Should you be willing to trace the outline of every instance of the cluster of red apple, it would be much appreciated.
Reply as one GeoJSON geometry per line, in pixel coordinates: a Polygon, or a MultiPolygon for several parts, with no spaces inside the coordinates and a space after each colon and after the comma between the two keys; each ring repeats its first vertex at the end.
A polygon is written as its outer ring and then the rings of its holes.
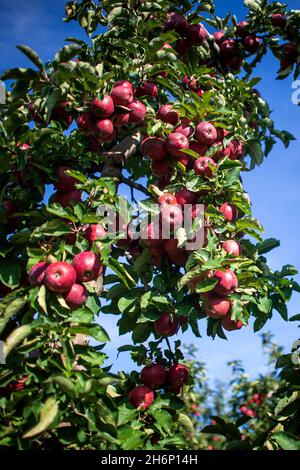
{"type": "Polygon", "coordinates": [[[162,364],[154,363],[144,367],[141,372],[141,381],[143,384],[136,387],[129,393],[129,400],[132,405],[143,410],[147,409],[153,402],[155,397],[153,389],[154,390],[166,388],[173,393],[178,394],[184,385],[188,382],[189,376],[189,372],[187,367],[181,364],[174,364],[167,370],[162,364]]]}
{"type": "Polygon", "coordinates": [[[158,93],[157,86],[152,82],[146,82],[134,90],[132,82],[127,81],[117,81],[114,86],[110,95],[105,95],[102,99],[94,98],[90,103],[90,109],[79,116],[76,120],[78,126],[90,139],[89,149],[92,151],[98,151],[100,143],[105,142],[111,143],[115,140],[117,133],[117,129],[122,127],[128,124],[135,125],[143,123],[147,110],[146,106],[136,97],[145,96],[157,97],[158,93]]]}
{"type": "Polygon", "coordinates": [[[95,280],[102,273],[103,269],[99,256],[91,251],[85,251],[78,254],[73,258],[72,263],[61,261],[50,263],[46,261],[41,261],[35,264],[29,271],[28,278],[31,285],[35,287],[40,286],[43,284],[51,291],[58,294],[63,294],[65,300],[70,309],[74,310],[83,305],[86,301],[88,296],[88,292],[82,283],[95,280]]]}
{"type": "Polygon", "coordinates": [[[252,398],[248,400],[247,405],[243,405],[240,407],[240,411],[245,415],[251,417],[256,417],[257,415],[257,411],[252,407],[259,407],[262,403],[263,402],[265,397],[263,394],[259,393],[255,393],[252,397],[252,398]]]}
{"type": "Polygon", "coordinates": [[[212,123],[204,121],[194,126],[189,119],[183,118],[180,122],[180,116],[177,110],[170,104],[165,104],[159,108],[156,117],[164,122],[175,127],[165,140],[159,137],[147,137],[143,140],[141,148],[143,155],[149,157],[152,162],[152,168],[153,174],[161,178],[159,182],[158,186],[166,186],[172,174],[172,164],[177,161],[188,170],[194,169],[196,175],[200,175],[205,178],[210,178],[213,174],[213,168],[220,159],[224,157],[228,157],[233,160],[242,157],[244,153],[244,148],[243,143],[235,139],[230,142],[227,146],[224,146],[224,139],[229,133],[228,131],[220,128],[216,128],[212,123]],[[187,150],[188,148],[198,154],[199,158],[195,159],[183,151],[187,150]],[[215,148],[215,152],[211,158],[205,156],[207,151],[215,148]]]}
{"type": "Polygon", "coordinates": [[[204,26],[201,24],[190,24],[182,14],[172,12],[167,14],[167,20],[164,26],[164,31],[174,30],[182,37],[176,41],[175,50],[182,56],[186,56],[186,55],[190,46],[202,46],[207,39],[208,33],[204,26]]]}

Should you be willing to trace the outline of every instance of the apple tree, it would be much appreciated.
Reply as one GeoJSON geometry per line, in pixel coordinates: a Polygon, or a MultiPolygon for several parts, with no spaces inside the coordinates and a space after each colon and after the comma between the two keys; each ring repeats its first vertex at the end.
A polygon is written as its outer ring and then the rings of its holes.
{"type": "Polygon", "coordinates": [[[32,64],[26,68],[12,68],[1,75],[8,85],[6,104],[1,105],[0,164],[1,207],[0,270],[0,330],[4,360],[0,370],[0,446],[21,449],[158,449],[190,448],[185,432],[193,432],[193,422],[186,413],[184,395],[194,384],[176,332],[191,329],[197,339],[204,334],[230,339],[230,331],[242,329],[254,316],[254,331],[259,331],[275,313],[285,320],[289,317],[286,304],[299,286],[293,278],[297,271],[291,264],[274,273],[268,266],[265,254],[279,245],[277,239],[262,239],[263,225],[252,216],[251,201],[243,186],[242,172],[252,170],[263,162],[279,139],[287,147],[293,138],[290,132],[276,129],[268,105],[255,87],[261,80],[254,75],[256,65],[270,49],[279,62],[278,79],[299,75],[300,13],[278,2],[244,0],[249,12],[245,21],[239,22],[232,13],[223,18],[216,16],[213,1],[83,1],[67,2],[65,22],[77,21],[87,33],[87,40],[70,37],[51,61],[43,63],[36,52],[26,45],[17,46],[32,64]],[[140,371],[112,373],[104,348],[109,338],[102,324],[104,315],[115,314],[120,336],[129,333],[133,341],[120,347],[119,352],[129,351],[140,371]],[[188,248],[201,231],[202,244],[195,249],[188,248]],[[170,237],[163,237],[161,226],[169,227],[170,237]],[[187,213],[191,222],[188,230],[182,224],[187,213]]]}

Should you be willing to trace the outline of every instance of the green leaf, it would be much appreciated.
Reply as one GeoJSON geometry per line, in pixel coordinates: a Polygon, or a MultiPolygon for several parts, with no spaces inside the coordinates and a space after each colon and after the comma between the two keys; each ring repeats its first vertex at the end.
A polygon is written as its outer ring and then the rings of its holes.
{"type": "Polygon", "coordinates": [[[186,415],[182,413],[179,413],[178,418],[178,422],[180,425],[186,432],[193,433],[195,432],[195,429],[192,420],[186,415]]]}
{"type": "Polygon", "coordinates": [[[120,426],[135,419],[138,413],[138,410],[134,408],[130,405],[126,403],[123,403],[119,408],[117,425],[120,426]]]}
{"type": "Polygon", "coordinates": [[[74,383],[73,384],[72,380],[64,376],[56,375],[58,376],[53,376],[49,378],[46,382],[53,382],[59,385],[65,393],[67,393],[71,398],[75,398],[76,394],[74,383]]]}
{"type": "Polygon", "coordinates": [[[5,285],[8,287],[13,288],[11,289],[18,287],[20,283],[21,273],[21,267],[20,263],[16,260],[12,259],[8,259],[6,258],[7,259],[0,260],[0,281],[5,285]]]}
{"type": "Polygon", "coordinates": [[[118,307],[121,313],[123,313],[128,310],[135,310],[136,305],[135,305],[137,300],[135,296],[134,296],[130,293],[126,293],[125,296],[121,297],[118,302],[118,307]]]}
{"type": "Polygon", "coordinates": [[[165,436],[165,432],[167,435],[171,435],[171,431],[173,422],[171,414],[164,410],[156,410],[153,416],[155,419],[155,425],[165,436]]]}
{"type": "Polygon", "coordinates": [[[42,70],[43,68],[43,63],[37,53],[27,45],[17,45],[16,47],[27,56],[27,57],[33,64],[37,66],[38,69],[42,70]]]}
{"type": "Polygon", "coordinates": [[[53,219],[43,224],[42,226],[36,227],[34,231],[32,232],[32,236],[35,237],[39,238],[43,236],[48,236],[59,237],[66,234],[69,234],[71,230],[69,226],[64,222],[61,220],[57,219],[53,219]]]}
{"type": "Polygon", "coordinates": [[[119,277],[121,281],[125,284],[128,289],[130,289],[136,285],[136,282],[129,273],[125,266],[115,259],[111,257],[110,257],[108,261],[108,265],[119,277]]]}
{"type": "Polygon", "coordinates": [[[145,323],[140,323],[135,327],[133,332],[132,335],[132,339],[135,344],[138,343],[142,343],[146,341],[152,332],[152,327],[151,322],[143,322],[145,323]]]}
{"type": "Polygon", "coordinates": [[[257,244],[258,254],[262,255],[263,254],[267,253],[275,248],[280,246],[280,241],[276,239],[273,238],[269,238],[257,244]]]}
{"type": "Polygon", "coordinates": [[[22,290],[20,291],[16,291],[9,294],[0,302],[0,333],[3,331],[6,325],[12,316],[17,315],[20,310],[26,305],[28,299],[26,295],[18,296],[20,292],[25,292],[22,290]]]}
{"type": "Polygon", "coordinates": [[[30,68],[13,68],[8,70],[7,70],[2,74],[1,79],[4,80],[9,80],[13,79],[18,80],[22,80],[27,81],[35,79],[37,76],[37,72],[34,70],[30,68]]]}
{"type": "Polygon", "coordinates": [[[23,325],[14,330],[8,337],[6,340],[5,345],[5,356],[7,357],[12,350],[20,343],[31,333],[32,329],[33,328],[29,325],[23,325]]]}
{"type": "Polygon", "coordinates": [[[47,307],[46,298],[47,292],[46,287],[47,286],[43,285],[39,288],[37,300],[39,305],[46,314],[47,312],[47,307]]]}
{"type": "Polygon", "coordinates": [[[26,432],[23,436],[23,438],[31,438],[43,432],[50,427],[55,420],[58,414],[58,404],[55,398],[49,398],[45,403],[41,410],[39,423],[30,430],[26,432]]]}
{"type": "Polygon", "coordinates": [[[93,338],[102,343],[104,343],[110,340],[108,335],[106,332],[100,325],[96,324],[91,324],[93,325],[85,326],[76,326],[72,327],[72,333],[81,334],[93,337],[93,338]]]}
{"type": "Polygon", "coordinates": [[[58,63],[63,62],[67,62],[75,57],[81,50],[82,52],[82,46],[77,44],[71,44],[63,47],[60,51],[56,53],[54,60],[54,62],[58,63]]]}
{"type": "Polygon", "coordinates": [[[285,432],[276,432],[271,434],[270,438],[278,444],[281,449],[286,450],[300,450],[300,440],[295,437],[292,435],[285,432]]]}

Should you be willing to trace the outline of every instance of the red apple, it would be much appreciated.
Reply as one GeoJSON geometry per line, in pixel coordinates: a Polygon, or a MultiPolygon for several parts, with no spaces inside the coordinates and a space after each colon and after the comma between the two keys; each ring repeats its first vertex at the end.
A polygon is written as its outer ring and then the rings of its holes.
{"type": "Polygon", "coordinates": [[[114,127],[113,122],[109,119],[101,119],[95,123],[95,130],[97,134],[100,138],[104,140],[106,139],[110,139],[114,132],[114,127]]]}
{"type": "Polygon", "coordinates": [[[114,103],[110,95],[104,95],[103,99],[95,98],[91,101],[91,107],[92,111],[97,117],[106,118],[110,117],[114,112],[114,103]]]}
{"type": "Polygon", "coordinates": [[[226,39],[226,35],[222,31],[218,31],[213,34],[216,44],[217,43],[219,45],[226,39]]]}
{"type": "Polygon", "coordinates": [[[127,111],[127,113],[118,114],[113,117],[113,123],[114,127],[119,128],[124,126],[128,124],[129,123],[129,119],[130,115],[127,111]]]}
{"type": "Polygon", "coordinates": [[[205,156],[206,153],[209,147],[208,146],[208,145],[198,143],[198,142],[191,141],[190,143],[189,141],[189,149],[194,151],[194,152],[198,153],[198,155],[202,157],[205,156]]]}
{"type": "Polygon", "coordinates": [[[217,137],[217,131],[215,127],[209,122],[207,122],[203,121],[197,125],[195,135],[196,140],[201,144],[207,145],[211,145],[212,144],[216,141],[217,137]]]}
{"type": "Polygon", "coordinates": [[[179,114],[176,110],[173,109],[172,105],[168,104],[164,104],[166,105],[161,106],[158,111],[156,115],[157,119],[159,119],[164,122],[170,124],[174,126],[178,123],[179,119],[180,119],[179,114]]]}
{"type": "Polygon", "coordinates": [[[179,133],[175,132],[170,134],[169,134],[166,145],[167,150],[169,154],[175,157],[179,157],[183,155],[182,154],[181,150],[188,149],[189,147],[189,142],[187,138],[183,135],[179,133]]]}
{"type": "Polygon", "coordinates": [[[177,201],[176,196],[173,195],[169,193],[168,193],[161,195],[158,200],[159,205],[165,205],[163,204],[170,205],[177,205],[177,201]]]}
{"type": "Polygon", "coordinates": [[[155,330],[157,335],[163,337],[167,337],[175,335],[177,332],[179,327],[179,323],[178,318],[168,312],[164,312],[155,322],[155,330]]]}
{"type": "Polygon", "coordinates": [[[64,101],[53,108],[50,119],[56,121],[57,121],[66,125],[69,126],[71,125],[73,119],[70,113],[66,108],[70,106],[69,102],[65,101],[64,101]]]}
{"type": "Polygon", "coordinates": [[[188,382],[189,378],[189,371],[187,367],[181,364],[174,364],[174,365],[170,367],[169,371],[167,373],[167,380],[171,390],[172,391],[176,393],[179,393],[180,389],[188,382]]]}
{"type": "Polygon", "coordinates": [[[238,282],[237,278],[235,274],[232,270],[228,269],[224,269],[226,270],[216,270],[213,275],[212,277],[213,279],[219,281],[216,285],[213,290],[217,295],[222,296],[226,296],[231,294],[235,292],[238,286],[238,282]]]}
{"type": "Polygon", "coordinates": [[[239,71],[242,65],[243,61],[240,57],[236,56],[235,56],[228,58],[226,63],[229,69],[235,72],[239,71]]]}
{"type": "Polygon", "coordinates": [[[230,39],[226,39],[225,42],[224,40],[220,46],[221,55],[227,59],[228,59],[234,56],[236,56],[237,52],[237,42],[234,40],[230,39]]]}
{"type": "Polygon", "coordinates": [[[294,60],[296,59],[298,55],[298,51],[297,47],[295,43],[290,42],[283,45],[283,56],[287,59],[294,60]]]}
{"type": "Polygon", "coordinates": [[[74,310],[78,308],[83,305],[86,301],[88,297],[88,292],[85,288],[85,287],[80,284],[74,283],[76,284],[73,284],[70,290],[64,295],[66,303],[71,308],[69,309],[74,310]]]}
{"type": "Polygon", "coordinates": [[[177,205],[162,205],[160,208],[160,214],[163,227],[169,227],[172,229],[176,229],[182,226],[183,220],[183,215],[181,206],[177,205]]]}
{"type": "Polygon", "coordinates": [[[142,410],[144,410],[150,407],[154,400],[154,393],[152,389],[146,386],[136,386],[129,394],[129,401],[135,408],[139,408],[142,410]]]}
{"type": "Polygon", "coordinates": [[[201,157],[194,161],[194,170],[196,175],[200,175],[204,178],[211,178],[214,174],[210,166],[216,167],[216,164],[211,158],[207,157],[201,157]]]}
{"type": "Polygon", "coordinates": [[[180,38],[179,40],[178,38],[175,44],[175,49],[181,56],[185,56],[186,55],[188,51],[189,45],[188,41],[185,39],[180,38]]]}
{"type": "Polygon", "coordinates": [[[144,96],[157,97],[158,95],[158,89],[157,85],[153,82],[149,81],[146,81],[140,86],[136,88],[135,92],[135,96],[138,97],[144,96]]]}
{"type": "Polygon", "coordinates": [[[165,382],[166,376],[166,371],[163,365],[159,364],[151,364],[150,366],[146,366],[142,369],[141,374],[141,379],[142,383],[152,389],[157,389],[162,388],[165,382]]]}
{"type": "Polygon", "coordinates": [[[77,202],[81,201],[81,193],[82,192],[77,189],[75,189],[71,191],[66,193],[58,192],[54,195],[53,202],[58,203],[63,207],[65,207],[69,205],[72,201],[77,202]]]}
{"type": "Polygon", "coordinates": [[[238,217],[238,209],[233,204],[226,202],[222,204],[219,210],[221,211],[224,217],[227,221],[232,222],[236,221],[238,217]]]}
{"type": "Polygon", "coordinates": [[[30,284],[35,287],[43,284],[46,270],[49,265],[47,262],[41,261],[37,263],[30,269],[30,270],[28,274],[28,279],[30,284]]]}
{"type": "Polygon", "coordinates": [[[73,285],[76,281],[76,272],[73,266],[66,262],[55,262],[48,266],[45,272],[44,281],[45,285],[51,290],[57,293],[63,293],[69,291],[73,285]]]}
{"type": "Polygon", "coordinates": [[[164,140],[160,138],[156,137],[147,137],[147,138],[143,140],[141,147],[142,155],[147,156],[153,160],[157,160],[157,161],[165,159],[167,157],[167,153],[164,140]]]}
{"type": "Polygon", "coordinates": [[[235,321],[231,319],[231,314],[227,314],[224,318],[223,317],[221,322],[224,329],[228,331],[232,331],[241,329],[243,327],[243,323],[239,320],[235,321]]]}
{"type": "Polygon", "coordinates": [[[120,80],[115,83],[114,88],[115,88],[119,86],[128,87],[133,91],[133,84],[131,82],[122,80],[120,80]]]}
{"type": "Polygon", "coordinates": [[[205,305],[205,311],[207,315],[208,316],[214,319],[218,319],[223,317],[227,315],[230,309],[231,305],[231,303],[224,297],[220,297],[211,295],[207,299],[205,305]]]}
{"type": "Polygon", "coordinates": [[[92,224],[84,231],[84,236],[90,243],[91,244],[96,240],[101,239],[105,239],[107,235],[107,230],[100,224],[92,224]]]}
{"type": "Polygon", "coordinates": [[[132,124],[139,124],[143,122],[147,111],[146,107],[141,101],[134,99],[131,104],[128,105],[128,108],[132,111],[129,115],[129,123],[132,124]]]}
{"type": "Polygon", "coordinates": [[[224,156],[229,156],[230,159],[233,160],[237,159],[243,156],[244,152],[244,147],[243,143],[237,140],[237,139],[233,139],[225,149],[224,152],[224,156]]]}
{"type": "Polygon", "coordinates": [[[97,279],[100,274],[102,273],[103,269],[100,259],[98,255],[91,251],[85,251],[78,254],[73,258],[72,265],[76,272],[77,276],[77,281],[82,282],[88,282],[97,279]]]}
{"type": "Polygon", "coordinates": [[[281,13],[276,13],[278,14],[272,14],[271,19],[272,24],[274,27],[278,27],[282,29],[285,29],[288,20],[286,16],[281,13]]]}
{"type": "Polygon", "coordinates": [[[171,167],[170,166],[166,160],[162,160],[158,161],[152,161],[151,167],[154,175],[159,177],[162,176],[166,176],[170,175],[171,171],[171,167]]]}
{"type": "Polygon", "coordinates": [[[78,181],[77,179],[65,173],[65,171],[70,170],[71,170],[71,168],[67,166],[61,166],[57,168],[57,172],[56,173],[58,181],[55,184],[55,186],[59,192],[69,192],[74,190],[75,188],[75,184],[79,182],[78,181]]]}
{"type": "Polygon", "coordinates": [[[175,12],[172,12],[167,14],[167,20],[164,26],[164,31],[173,30],[175,30],[178,34],[182,35],[186,34],[189,28],[189,24],[185,17],[180,14],[175,12]]]}
{"type": "Polygon", "coordinates": [[[8,219],[14,215],[14,214],[18,209],[16,202],[9,199],[6,199],[2,200],[3,211],[6,219],[8,219]]]}
{"type": "Polygon", "coordinates": [[[167,253],[172,256],[180,254],[185,253],[185,249],[183,248],[179,248],[178,245],[178,240],[176,239],[169,239],[164,241],[164,248],[167,253]]]}
{"type": "Polygon", "coordinates": [[[191,156],[186,154],[182,154],[181,156],[174,157],[176,161],[182,165],[187,168],[191,168],[189,167],[192,166],[193,161],[191,156]]]}
{"type": "Polygon", "coordinates": [[[189,27],[188,34],[188,38],[189,42],[191,45],[200,46],[204,43],[207,37],[207,31],[203,25],[201,24],[193,24],[189,27]]]}
{"type": "Polygon", "coordinates": [[[176,133],[180,133],[182,134],[189,139],[193,134],[195,129],[194,128],[190,123],[191,122],[187,119],[183,119],[180,125],[175,128],[174,131],[176,133]]]}
{"type": "Polygon", "coordinates": [[[90,112],[86,112],[77,117],[76,122],[79,129],[84,132],[88,134],[93,134],[94,132],[95,119],[94,115],[90,112]]]}
{"type": "Polygon", "coordinates": [[[176,199],[178,204],[182,206],[183,206],[186,204],[193,204],[195,201],[196,203],[197,195],[196,193],[184,188],[176,193],[176,199]]]}
{"type": "Polygon", "coordinates": [[[231,240],[227,240],[222,244],[222,248],[229,254],[236,256],[240,256],[242,251],[241,246],[237,241],[233,240],[229,239],[231,240]]]}
{"type": "Polygon", "coordinates": [[[246,21],[241,21],[243,22],[239,22],[236,27],[236,32],[238,36],[243,37],[247,36],[249,29],[250,23],[246,21]]]}
{"type": "Polygon", "coordinates": [[[114,105],[119,105],[127,107],[133,100],[133,90],[129,86],[119,85],[114,87],[111,93],[111,97],[114,103],[114,105]]]}
{"type": "Polygon", "coordinates": [[[188,259],[188,253],[184,251],[183,252],[179,251],[182,249],[178,249],[178,253],[174,254],[169,254],[169,258],[171,262],[177,266],[182,267],[184,267],[185,266],[188,259]]]}
{"type": "Polygon", "coordinates": [[[252,53],[256,53],[257,52],[259,48],[260,40],[259,38],[253,35],[249,35],[244,38],[243,42],[246,50],[252,53]]]}

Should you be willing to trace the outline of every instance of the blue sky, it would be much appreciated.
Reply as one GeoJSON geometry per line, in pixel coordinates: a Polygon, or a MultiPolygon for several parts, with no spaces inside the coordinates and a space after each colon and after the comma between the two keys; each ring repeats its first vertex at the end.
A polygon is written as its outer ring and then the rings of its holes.
{"type": "MultiPolygon", "coordinates": [[[[292,77],[280,82],[275,80],[278,62],[269,54],[257,68],[256,75],[263,78],[258,87],[263,97],[269,102],[277,128],[289,130],[298,139],[286,150],[279,142],[263,165],[252,172],[244,175],[244,184],[252,199],[254,215],[262,222],[265,228],[265,237],[274,237],[281,240],[281,246],[268,256],[269,263],[273,269],[280,269],[282,265],[288,263],[300,266],[299,234],[300,228],[299,214],[300,194],[299,176],[300,170],[300,132],[299,125],[300,109],[292,103],[292,77]]],[[[59,48],[63,46],[66,36],[86,37],[75,21],[68,24],[63,22],[65,0],[13,0],[9,2],[0,0],[0,7],[2,22],[0,30],[0,70],[18,66],[29,66],[28,59],[14,47],[19,44],[26,44],[35,49],[43,60],[51,59],[59,48]]],[[[199,348],[199,358],[207,363],[212,378],[223,379],[227,378],[226,361],[238,358],[243,359],[251,376],[264,369],[264,359],[261,354],[259,336],[250,328],[228,334],[229,341],[217,339],[213,341],[205,337],[205,325],[202,320],[199,327],[203,332],[203,338],[194,340],[192,334],[186,333],[182,339],[185,344],[195,342],[199,348]]],[[[118,338],[114,322],[116,317],[106,317],[100,321],[110,334],[113,342],[105,348],[115,369],[124,368],[128,370],[131,366],[129,358],[123,353],[116,362],[116,348],[127,342],[125,337],[118,338]]],[[[284,346],[287,352],[298,335],[295,323],[285,323],[277,313],[262,331],[271,330],[277,342],[284,346]]],[[[234,12],[239,20],[243,19],[245,12],[242,0],[216,0],[217,14],[222,17],[228,11],[234,12]]],[[[290,316],[299,313],[299,295],[295,294],[289,306],[290,316]]],[[[299,9],[299,0],[288,0],[287,4],[290,9],[299,9]]]]}

